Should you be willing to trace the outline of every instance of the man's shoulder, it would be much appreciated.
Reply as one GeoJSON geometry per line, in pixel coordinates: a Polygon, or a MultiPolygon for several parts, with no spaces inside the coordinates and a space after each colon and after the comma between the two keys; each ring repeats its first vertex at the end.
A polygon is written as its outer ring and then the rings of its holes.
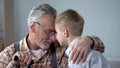
{"type": "Polygon", "coordinates": [[[10,45],[4,48],[5,49],[1,52],[6,52],[4,53],[9,52],[15,51],[14,50],[14,43],[10,45]]]}
{"type": "Polygon", "coordinates": [[[8,46],[7,46],[4,50],[0,52],[0,59],[1,57],[0,61],[2,62],[6,62],[6,63],[10,61],[12,57],[12,56],[14,53],[14,45],[12,44],[8,46]]]}
{"type": "MultiPolygon", "coordinates": [[[[4,54],[9,53],[14,53],[15,51],[15,44],[16,42],[13,43],[4,48],[2,52],[1,50],[1,53],[6,53],[4,54]]],[[[20,41],[22,41],[21,39],[20,41]]]]}

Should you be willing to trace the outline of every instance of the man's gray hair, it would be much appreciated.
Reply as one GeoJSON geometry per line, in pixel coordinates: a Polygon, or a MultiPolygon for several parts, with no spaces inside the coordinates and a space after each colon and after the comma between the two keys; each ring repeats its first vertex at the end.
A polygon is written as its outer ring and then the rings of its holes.
{"type": "Polygon", "coordinates": [[[41,4],[43,5],[39,5],[33,8],[30,12],[28,18],[28,22],[27,20],[28,24],[29,25],[31,21],[33,21],[38,22],[38,21],[40,17],[41,16],[45,14],[49,14],[54,18],[56,18],[56,13],[57,13],[55,9],[51,6],[48,4],[41,4]]]}

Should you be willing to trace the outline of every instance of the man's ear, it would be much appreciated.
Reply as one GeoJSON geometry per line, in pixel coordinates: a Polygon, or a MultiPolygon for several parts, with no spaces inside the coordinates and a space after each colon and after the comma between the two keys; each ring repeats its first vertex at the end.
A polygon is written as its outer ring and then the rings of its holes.
{"type": "Polygon", "coordinates": [[[32,22],[29,24],[29,28],[30,32],[35,32],[35,24],[36,23],[32,22]]]}
{"type": "Polygon", "coordinates": [[[68,37],[68,30],[66,29],[63,30],[63,35],[66,37],[68,37]]]}

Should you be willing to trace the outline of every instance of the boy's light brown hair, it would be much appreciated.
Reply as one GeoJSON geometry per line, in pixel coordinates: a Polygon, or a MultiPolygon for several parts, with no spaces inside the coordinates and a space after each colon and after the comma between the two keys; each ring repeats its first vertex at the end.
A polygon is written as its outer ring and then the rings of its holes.
{"type": "Polygon", "coordinates": [[[67,10],[62,13],[58,16],[57,17],[55,21],[55,26],[58,26],[56,27],[62,30],[63,29],[68,29],[71,35],[78,36],[80,36],[82,34],[84,25],[84,20],[81,15],[78,14],[75,10],[71,9],[70,9],[68,10],[67,10]]]}

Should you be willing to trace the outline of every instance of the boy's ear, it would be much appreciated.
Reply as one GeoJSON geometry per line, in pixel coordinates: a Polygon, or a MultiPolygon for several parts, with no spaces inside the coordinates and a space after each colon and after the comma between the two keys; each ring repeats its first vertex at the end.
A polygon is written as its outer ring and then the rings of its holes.
{"type": "Polygon", "coordinates": [[[65,37],[68,37],[68,30],[66,29],[64,29],[63,34],[65,37]]]}

